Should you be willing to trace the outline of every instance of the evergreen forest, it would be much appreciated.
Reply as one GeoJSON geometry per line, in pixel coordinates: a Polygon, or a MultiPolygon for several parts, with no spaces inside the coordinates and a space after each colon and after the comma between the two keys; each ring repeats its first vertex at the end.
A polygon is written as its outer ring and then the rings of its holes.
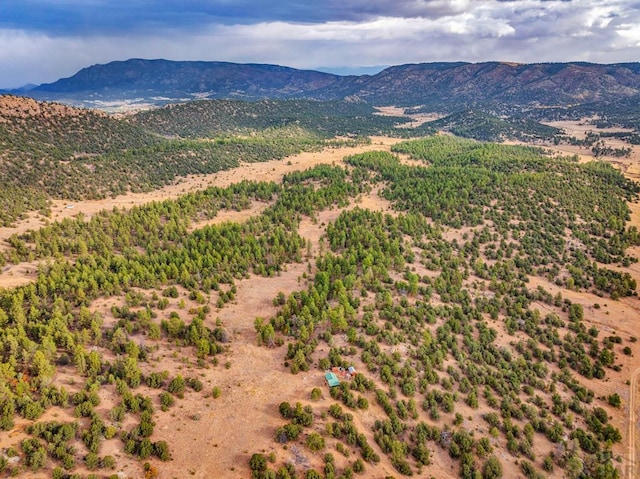
{"type": "MultiPolygon", "coordinates": [[[[298,399],[276,402],[273,411],[280,425],[269,432],[270,454],[247,443],[243,466],[253,478],[354,478],[389,468],[390,477],[435,477],[430,468],[449,460],[451,477],[492,479],[500,477],[606,479],[622,478],[623,431],[610,419],[624,408],[619,392],[596,395],[595,388],[620,372],[623,358],[631,353],[637,338],[601,330],[589,317],[608,303],[637,298],[637,283],[628,268],[639,261],[628,250],[640,245],[640,231],[630,224],[629,202],[637,201],[640,187],[607,162],[555,156],[540,147],[499,144],[440,134],[432,135],[424,128],[422,137],[400,140],[389,150],[348,155],[343,161],[285,174],[280,182],[241,181],[224,188],[212,187],[173,199],[56,221],[10,237],[1,249],[0,266],[31,264],[38,271],[33,282],[0,290],[0,433],[0,477],[115,478],[125,462],[139,465],[140,477],[156,477],[175,457],[174,445],[154,427],[161,418],[178,413],[186,400],[210,401],[214,412],[222,390],[206,383],[207,373],[234,374],[234,365],[227,359],[240,337],[219,315],[237,301],[239,286],[257,277],[276,282],[297,264],[304,267],[296,288],[270,297],[275,314],[253,314],[251,342],[274,354],[285,381],[318,377],[298,399]],[[358,374],[330,389],[321,382],[327,369],[345,370],[354,365],[358,374]],[[259,204],[260,212],[241,222],[215,220],[223,212],[244,212],[259,204]],[[323,230],[316,244],[301,231],[303,221],[323,230]],[[572,300],[576,292],[598,300],[591,305],[572,300]],[[384,209],[363,207],[364,197],[374,198],[384,209]],[[309,461],[287,461],[293,450],[309,461]],[[12,443],[8,433],[20,430],[19,441],[12,443]]],[[[252,162],[285,159],[298,152],[366,143],[373,133],[409,137],[397,118],[375,115],[367,107],[307,102],[259,102],[254,111],[245,103],[224,100],[214,116],[206,102],[168,107],[121,120],[86,111],[79,115],[91,126],[79,128],[77,115],[54,117],[46,125],[27,115],[0,123],[3,168],[0,219],[7,226],[29,210],[45,210],[51,197],[84,199],[158,188],[188,174],[207,174],[252,162]]],[[[558,132],[541,128],[536,134],[551,138],[558,132]]]]}

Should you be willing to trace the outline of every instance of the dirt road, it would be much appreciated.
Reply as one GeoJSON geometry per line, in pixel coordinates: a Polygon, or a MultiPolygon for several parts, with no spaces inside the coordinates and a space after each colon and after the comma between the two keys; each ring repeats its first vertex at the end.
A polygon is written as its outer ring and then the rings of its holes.
{"type": "Polygon", "coordinates": [[[640,378],[640,367],[635,370],[630,379],[629,402],[628,433],[628,454],[627,473],[626,477],[629,479],[635,479],[637,467],[636,466],[636,455],[637,421],[638,399],[638,381],[640,378]]]}

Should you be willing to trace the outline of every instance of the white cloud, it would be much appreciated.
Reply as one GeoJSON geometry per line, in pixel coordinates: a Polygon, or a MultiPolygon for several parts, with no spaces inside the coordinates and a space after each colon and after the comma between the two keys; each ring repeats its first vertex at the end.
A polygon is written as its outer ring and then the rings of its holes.
{"type": "Polygon", "coordinates": [[[462,14],[434,20],[420,17],[412,18],[402,18],[384,17],[365,22],[330,22],[322,24],[299,24],[279,22],[263,23],[255,25],[241,25],[216,28],[214,34],[230,34],[236,37],[256,41],[268,41],[274,39],[281,41],[287,40],[296,42],[307,41],[363,42],[384,40],[391,41],[418,39],[423,37],[443,34],[476,35],[480,37],[487,36],[501,36],[515,32],[505,21],[498,20],[490,22],[475,17],[469,14],[462,14]]]}
{"type": "Polygon", "coordinates": [[[617,31],[618,35],[626,42],[622,47],[640,47],[640,24],[622,24],[617,31]]]}

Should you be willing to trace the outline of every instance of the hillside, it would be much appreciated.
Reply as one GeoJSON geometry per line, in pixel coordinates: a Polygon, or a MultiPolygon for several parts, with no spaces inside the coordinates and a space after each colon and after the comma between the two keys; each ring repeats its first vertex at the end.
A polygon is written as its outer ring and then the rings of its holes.
{"type": "Polygon", "coordinates": [[[457,136],[484,141],[502,142],[506,140],[517,140],[527,142],[548,141],[563,133],[560,129],[544,125],[529,119],[517,118],[502,118],[480,111],[469,110],[455,113],[434,121],[425,123],[422,127],[436,131],[443,131],[450,132],[457,136]]]}
{"type": "Polygon", "coordinates": [[[107,193],[111,188],[108,177],[96,177],[98,157],[137,148],[150,147],[158,143],[157,138],[139,128],[114,119],[98,111],[79,109],[60,104],[40,102],[31,99],[0,95],[0,225],[9,224],[28,210],[46,210],[47,200],[51,197],[74,198],[86,198],[107,193]]]}
{"type": "Polygon", "coordinates": [[[630,64],[604,65],[584,63],[564,63],[518,64],[498,62],[471,64],[421,64],[392,67],[371,78],[366,87],[357,93],[360,97],[375,103],[383,101],[405,106],[420,105],[447,111],[483,105],[525,105],[529,107],[580,104],[631,96],[640,92],[640,64],[630,64]]]}
{"type": "Polygon", "coordinates": [[[321,100],[337,100],[356,98],[378,106],[390,105],[409,106],[421,105],[429,111],[453,112],[483,106],[505,111],[515,107],[535,108],[584,104],[628,98],[640,93],[640,63],[606,65],[575,62],[571,63],[518,64],[498,62],[476,63],[430,63],[401,65],[388,68],[375,75],[341,76],[271,65],[240,64],[217,62],[182,62],[134,59],[89,67],[68,78],[40,86],[26,93],[37,98],[81,102],[101,100],[138,98],[142,101],[158,104],[188,100],[198,97],[252,99],[275,98],[301,98],[321,100]]]}
{"type": "MultiPolygon", "coordinates": [[[[11,237],[3,257],[11,264],[32,267],[31,283],[0,292],[0,353],[2,357],[0,467],[13,477],[63,477],[68,474],[131,477],[223,477],[441,477],[581,477],[615,479],[626,466],[626,411],[633,356],[640,353],[635,333],[638,314],[637,285],[638,218],[629,208],[640,188],[606,163],[548,156],[538,148],[489,144],[441,135],[372,149],[337,161],[314,154],[319,164],[309,169],[277,174],[284,161],[264,164],[273,181],[245,181],[256,174],[245,167],[234,171],[240,181],[124,210],[112,210],[65,220],[11,237]],[[335,368],[341,384],[329,389],[324,382],[325,371],[335,368]],[[355,377],[342,371],[355,366],[355,377]]],[[[290,156],[291,168],[301,159],[290,156]]]]}
{"type": "Polygon", "coordinates": [[[2,146],[9,149],[21,147],[27,154],[31,148],[37,149],[33,153],[39,155],[45,154],[64,159],[70,155],[78,156],[110,152],[130,148],[136,148],[149,145],[158,141],[153,136],[141,129],[117,120],[98,110],[80,109],[57,103],[39,102],[26,98],[3,95],[0,99],[0,127],[2,131],[2,146]]]}
{"type": "Polygon", "coordinates": [[[53,198],[70,200],[95,199],[132,192],[151,191],[190,175],[211,173],[237,166],[242,162],[249,163],[281,158],[302,151],[316,150],[326,145],[368,141],[365,136],[393,132],[395,127],[409,119],[376,115],[372,107],[359,102],[276,101],[272,100],[254,103],[228,100],[192,102],[118,119],[98,111],[12,96],[0,96],[0,226],[10,224],[29,210],[47,210],[47,200],[53,198]]]}
{"type": "Polygon", "coordinates": [[[312,131],[320,136],[330,138],[341,135],[374,135],[393,133],[397,126],[410,121],[404,117],[378,115],[373,107],[363,102],[351,101],[335,101],[323,102],[308,100],[264,100],[253,102],[234,100],[201,100],[140,112],[130,118],[132,123],[164,136],[177,136],[185,138],[203,137],[208,138],[224,135],[243,134],[252,131],[259,131],[271,128],[293,126],[312,131]]]}
{"type": "MultiPolygon", "coordinates": [[[[383,135],[407,138],[447,131],[457,135],[481,140],[574,141],[562,135],[562,131],[522,117],[497,116],[477,110],[457,112],[434,121],[413,123],[421,108],[410,108],[404,113],[384,114],[364,101],[264,100],[252,102],[237,100],[202,100],[172,105],[118,118],[93,110],[5,95],[0,97],[0,183],[3,187],[0,193],[0,225],[9,224],[28,210],[46,210],[47,200],[52,198],[74,200],[103,198],[130,192],[141,192],[159,188],[187,175],[212,173],[238,165],[240,161],[253,162],[283,157],[296,152],[315,149],[330,143],[355,141],[366,142],[368,136],[383,135]]],[[[617,116],[602,116],[599,121],[611,123],[632,116],[633,104],[620,109],[617,116]]],[[[633,142],[637,135],[629,134],[621,138],[633,142]]]]}
{"type": "Polygon", "coordinates": [[[237,166],[240,158],[248,162],[276,158],[318,146],[323,140],[295,126],[279,133],[276,129],[250,139],[237,139],[224,142],[168,140],[127,121],[111,117],[98,111],[75,108],[63,105],[10,96],[0,96],[0,225],[6,225],[21,217],[28,210],[46,210],[48,198],[75,200],[102,198],[131,191],[147,191],[173,182],[176,177],[213,172],[233,166],[237,166]]]}

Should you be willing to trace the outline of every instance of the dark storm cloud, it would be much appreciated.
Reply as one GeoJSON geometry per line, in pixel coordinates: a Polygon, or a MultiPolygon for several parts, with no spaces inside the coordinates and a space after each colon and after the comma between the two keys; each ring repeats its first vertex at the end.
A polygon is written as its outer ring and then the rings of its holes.
{"type": "Polygon", "coordinates": [[[23,0],[3,2],[0,28],[15,29],[39,32],[47,34],[68,36],[76,34],[89,35],[128,33],[138,30],[190,27],[196,27],[204,25],[216,20],[212,17],[212,8],[201,2],[188,1],[182,2],[169,1],[165,2],[139,1],[102,1],[98,0],[80,1],[60,1],[23,0]]]}
{"type": "Polygon", "coordinates": [[[1,0],[0,28],[17,29],[43,32],[57,35],[114,33],[119,31],[128,32],[153,28],[201,28],[214,23],[229,25],[277,21],[307,23],[319,23],[341,21],[359,22],[381,17],[414,18],[419,17],[434,18],[461,13],[472,4],[470,0],[332,0],[322,1],[314,0],[280,1],[246,0],[180,1],[176,0],[162,1],[138,0],[122,1],[80,0],[19,0],[1,0]]]}
{"type": "Polygon", "coordinates": [[[640,2],[635,0],[307,0],[286,2],[265,0],[160,1],[142,0],[0,0],[0,87],[48,81],[71,75],[84,66],[135,57],[268,63],[276,63],[300,68],[365,66],[438,61],[475,61],[498,60],[523,62],[564,61],[578,60],[607,63],[640,60],[640,2]]]}

